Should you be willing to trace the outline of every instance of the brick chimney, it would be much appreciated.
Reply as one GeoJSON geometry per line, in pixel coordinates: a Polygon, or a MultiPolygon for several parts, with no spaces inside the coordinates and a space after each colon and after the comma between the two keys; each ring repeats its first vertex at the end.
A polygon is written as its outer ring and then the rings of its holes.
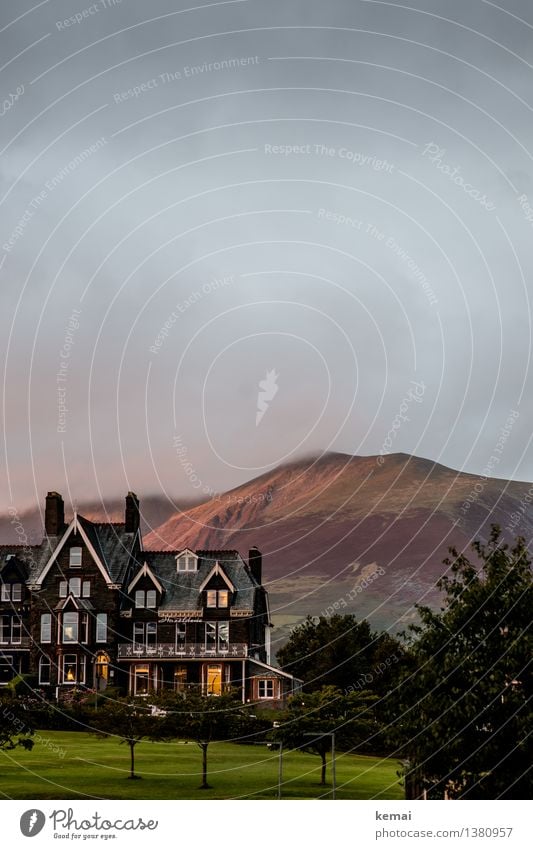
{"type": "Polygon", "coordinates": [[[254,546],[249,551],[249,557],[248,564],[250,572],[258,584],[262,585],[262,553],[254,546]]]}
{"type": "Polygon", "coordinates": [[[48,536],[58,536],[62,534],[65,528],[64,509],[64,503],[62,497],[59,493],[53,491],[47,493],[45,511],[45,531],[48,536]]]}
{"type": "Polygon", "coordinates": [[[136,494],[130,491],[127,495],[125,500],[126,504],[125,511],[125,531],[128,533],[136,533],[139,528],[140,522],[139,500],[136,494]]]}

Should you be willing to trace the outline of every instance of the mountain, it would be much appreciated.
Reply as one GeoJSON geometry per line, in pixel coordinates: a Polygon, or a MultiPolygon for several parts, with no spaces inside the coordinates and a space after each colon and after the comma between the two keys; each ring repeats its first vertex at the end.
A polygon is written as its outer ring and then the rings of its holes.
{"type": "Polygon", "coordinates": [[[333,453],[279,467],[239,487],[184,512],[177,512],[143,540],[147,549],[236,548],[244,554],[255,544],[263,553],[263,575],[270,594],[272,619],[279,628],[276,638],[283,640],[290,628],[308,614],[350,613],[369,618],[374,626],[399,630],[415,618],[414,603],[438,604],[437,580],[445,570],[442,561],[452,544],[462,551],[476,538],[486,539],[491,522],[498,522],[511,539],[510,525],[520,520],[513,532],[533,537],[533,513],[526,498],[530,485],[457,472],[432,461],[403,454],[363,457],[333,453]]]}

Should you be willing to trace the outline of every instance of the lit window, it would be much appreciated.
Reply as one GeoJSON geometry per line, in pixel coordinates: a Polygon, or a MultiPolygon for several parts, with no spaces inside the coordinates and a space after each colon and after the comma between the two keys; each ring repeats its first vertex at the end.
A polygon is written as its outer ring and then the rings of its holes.
{"type": "Polygon", "coordinates": [[[47,643],[51,642],[51,633],[52,617],[50,613],[46,613],[41,615],[40,640],[43,643],[47,643]]]}
{"type": "Polygon", "coordinates": [[[207,593],[207,607],[217,607],[217,591],[215,590],[208,590],[207,593]]]}
{"type": "Polygon", "coordinates": [[[259,682],[259,698],[268,699],[274,698],[274,681],[271,679],[260,679],[259,682]]]}
{"type": "Polygon", "coordinates": [[[85,598],[89,598],[90,596],[90,581],[83,581],[82,586],[82,597],[85,598]]]}
{"type": "Polygon", "coordinates": [[[174,683],[175,689],[179,692],[185,690],[186,686],[187,678],[187,666],[176,666],[174,673],[174,683]]]}
{"type": "Polygon", "coordinates": [[[206,597],[206,606],[212,608],[218,607],[221,608],[228,606],[229,598],[229,592],[226,590],[207,590],[206,597]]]}
{"type": "Polygon", "coordinates": [[[71,547],[69,554],[69,563],[70,567],[81,567],[82,563],[82,547],[71,547]]]}
{"type": "Polygon", "coordinates": [[[63,612],[62,629],[62,642],[67,643],[78,642],[78,612],[63,612]]]}
{"type": "Polygon", "coordinates": [[[50,684],[51,678],[51,662],[49,657],[42,655],[39,660],[39,684],[44,684],[42,685],[50,684]]]}
{"type": "Polygon", "coordinates": [[[63,656],[62,677],[63,683],[72,684],[76,683],[77,679],[77,656],[67,654],[63,656]]]}
{"type": "Polygon", "coordinates": [[[107,642],[107,613],[97,613],[96,618],[96,642],[107,642]]]}
{"type": "Polygon", "coordinates": [[[227,607],[229,600],[229,592],[226,590],[218,590],[218,607],[227,607]]]}

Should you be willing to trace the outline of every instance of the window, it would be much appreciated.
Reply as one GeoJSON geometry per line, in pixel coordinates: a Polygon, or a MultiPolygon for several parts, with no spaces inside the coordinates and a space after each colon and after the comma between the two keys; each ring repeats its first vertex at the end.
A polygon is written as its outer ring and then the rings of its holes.
{"type": "Polygon", "coordinates": [[[197,558],[193,555],[185,554],[177,558],[177,572],[192,571],[197,571],[197,558]]]}
{"type": "Polygon", "coordinates": [[[174,686],[176,691],[180,692],[186,689],[187,675],[187,666],[176,666],[174,673],[174,686]]]}
{"type": "Polygon", "coordinates": [[[96,642],[107,642],[107,613],[97,613],[96,618],[96,642]]]}
{"type": "MultiPolygon", "coordinates": [[[[59,598],[65,598],[70,594],[77,598],[81,597],[82,593],[82,583],[81,578],[71,578],[69,581],[63,580],[59,583],[59,598]]],[[[90,597],[90,581],[83,581],[84,591],[84,597],[90,597]]]]}
{"type": "Polygon", "coordinates": [[[97,653],[95,672],[97,689],[104,689],[107,683],[109,676],[109,656],[105,653],[97,653]]]}
{"type": "Polygon", "coordinates": [[[88,613],[83,613],[81,616],[80,641],[85,644],[88,642],[89,634],[89,617],[88,613]]]}
{"type": "Polygon", "coordinates": [[[51,643],[51,633],[52,617],[51,613],[41,614],[40,641],[43,643],[51,643]]]}
{"type": "Polygon", "coordinates": [[[135,695],[142,695],[148,693],[150,680],[149,677],[149,666],[136,666],[134,669],[134,691],[135,695]]]}
{"type": "Polygon", "coordinates": [[[220,695],[222,691],[222,669],[221,665],[208,665],[206,676],[206,687],[207,695],[220,695]]]}
{"type": "Polygon", "coordinates": [[[42,655],[39,660],[39,684],[44,684],[42,685],[50,684],[51,680],[51,662],[49,657],[42,655]]]}
{"type": "Polygon", "coordinates": [[[154,609],[157,605],[157,594],[155,590],[150,590],[146,591],[142,590],[135,591],[135,607],[138,608],[145,608],[143,607],[154,609]]]}
{"type": "Polygon", "coordinates": [[[3,602],[10,601],[22,601],[22,583],[13,583],[11,584],[2,584],[1,589],[1,599],[3,602]]]}
{"type": "Polygon", "coordinates": [[[80,659],[79,670],[79,683],[85,684],[86,680],[86,658],[84,654],[80,659]]]}
{"type": "Polygon", "coordinates": [[[90,596],[90,581],[83,581],[82,586],[82,597],[85,598],[89,598],[90,596]]]}
{"type": "Polygon", "coordinates": [[[11,627],[12,625],[11,640],[13,644],[21,644],[22,628],[22,624],[20,618],[16,617],[12,617],[11,627]]]}
{"type": "Polygon", "coordinates": [[[10,617],[5,615],[0,616],[0,644],[6,644],[10,642],[10,617]]]}
{"type": "Polygon", "coordinates": [[[259,698],[266,699],[274,699],[274,681],[271,679],[262,679],[258,681],[259,686],[258,690],[259,698]]]}
{"type": "Polygon", "coordinates": [[[0,616],[0,644],[21,644],[21,634],[22,624],[20,618],[16,617],[11,617],[7,615],[0,616]]]}
{"type": "Polygon", "coordinates": [[[134,629],[133,633],[134,639],[134,649],[142,651],[151,647],[155,647],[157,643],[157,622],[134,622],[134,629]]]}
{"type": "Polygon", "coordinates": [[[175,629],[176,647],[176,651],[185,651],[186,645],[186,627],[187,627],[185,623],[176,623],[175,629]]]}
{"type": "Polygon", "coordinates": [[[77,679],[77,656],[73,655],[67,654],[63,656],[62,675],[62,679],[63,683],[72,684],[76,683],[77,679]]]}
{"type": "Polygon", "coordinates": [[[81,578],[71,578],[69,582],[69,591],[74,597],[79,598],[81,595],[81,578]]]}
{"type": "Polygon", "coordinates": [[[82,563],[82,547],[71,547],[69,554],[69,567],[81,567],[82,563]]]}
{"type": "Polygon", "coordinates": [[[205,648],[206,652],[227,652],[229,648],[229,622],[205,622],[205,648]]]}
{"type": "Polygon", "coordinates": [[[78,642],[78,621],[79,617],[77,612],[63,612],[62,627],[62,642],[67,643],[78,642]]]}
{"type": "Polygon", "coordinates": [[[218,608],[228,607],[229,597],[229,592],[226,590],[208,590],[206,594],[206,606],[212,608],[220,607],[218,608]]]}

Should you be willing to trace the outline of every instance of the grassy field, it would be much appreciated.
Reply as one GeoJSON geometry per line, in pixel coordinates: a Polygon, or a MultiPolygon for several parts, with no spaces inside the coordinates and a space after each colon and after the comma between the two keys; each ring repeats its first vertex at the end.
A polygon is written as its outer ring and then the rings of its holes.
{"type": "MultiPolygon", "coordinates": [[[[85,733],[42,731],[32,751],[0,752],[0,797],[18,799],[75,799],[86,798],[119,799],[221,799],[235,798],[272,799],[277,797],[278,754],[262,746],[248,746],[225,743],[212,743],[209,748],[209,780],[212,790],[200,790],[201,753],[196,744],[179,741],[168,743],[141,742],[137,745],[135,770],[143,780],[128,780],[129,749],[114,739],[101,739],[85,733]]],[[[339,754],[337,760],[337,799],[402,799],[403,791],[396,774],[399,765],[396,760],[364,756],[339,754]]],[[[283,799],[330,798],[331,786],[319,786],[320,758],[314,755],[287,751],[283,756],[283,799]]],[[[327,780],[332,780],[329,761],[327,780]]]]}

